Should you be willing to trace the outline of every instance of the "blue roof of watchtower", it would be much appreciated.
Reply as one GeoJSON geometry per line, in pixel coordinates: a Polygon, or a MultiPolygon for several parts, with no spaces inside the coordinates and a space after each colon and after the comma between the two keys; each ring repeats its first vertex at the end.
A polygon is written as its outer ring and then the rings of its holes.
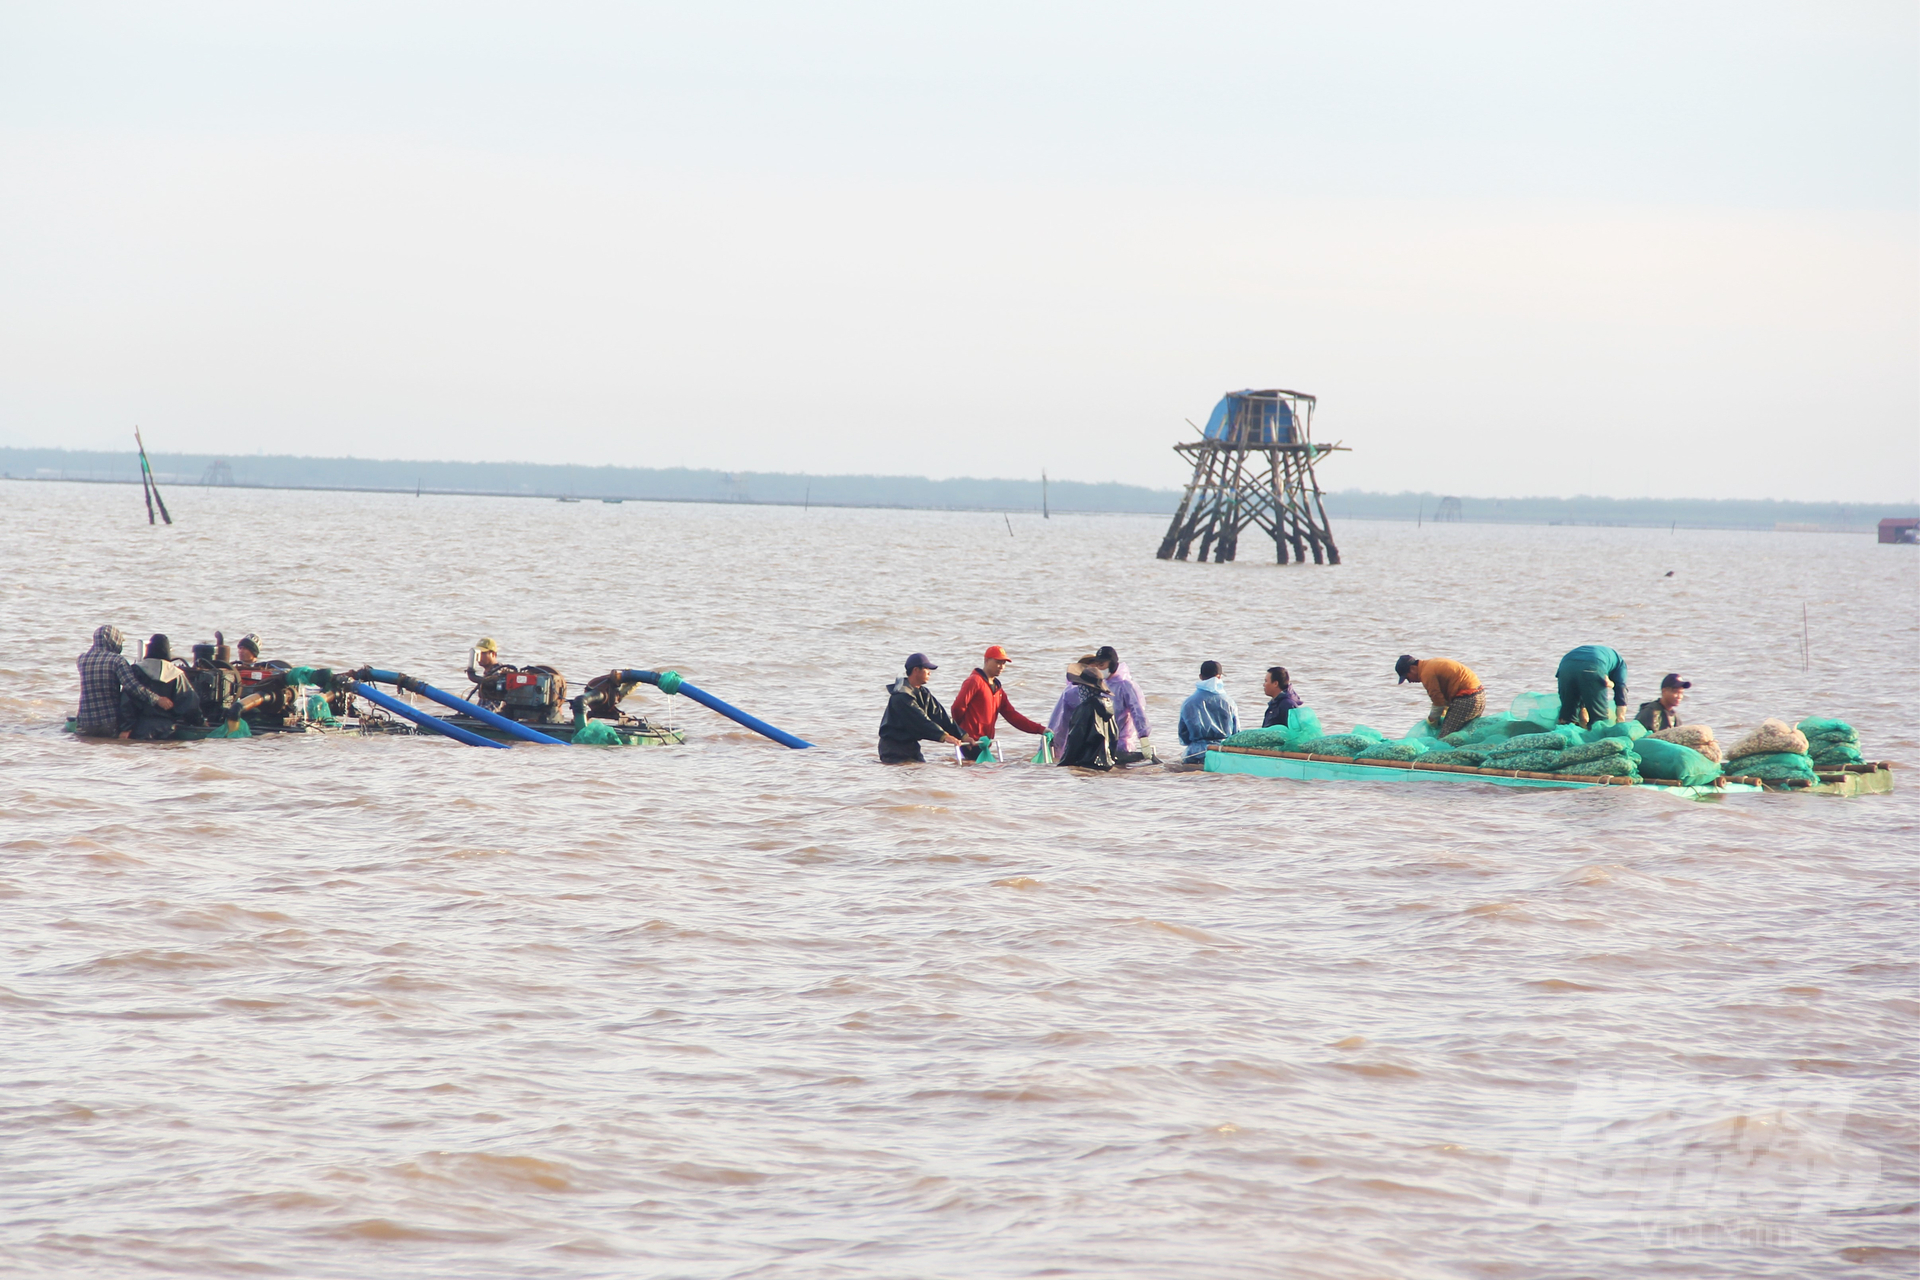
{"type": "Polygon", "coordinates": [[[1224,441],[1238,441],[1251,446],[1299,443],[1293,400],[1312,401],[1312,397],[1286,391],[1245,389],[1227,393],[1215,407],[1203,432],[1206,439],[1224,441]]]}

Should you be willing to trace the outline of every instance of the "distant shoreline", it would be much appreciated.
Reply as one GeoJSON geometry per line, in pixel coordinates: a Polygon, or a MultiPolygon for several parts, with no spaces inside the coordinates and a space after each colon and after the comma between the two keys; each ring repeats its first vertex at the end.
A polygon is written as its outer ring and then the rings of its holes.
{"type": "MultiPolygon", "coordinates": [[[[1136,514],[1170,518],[1184,490],[1060,480],[955,478],[942,480],[900,475],[826,475],[550,464],[385,460],[267,455],[227,456],[155,453],[150,457],[158,483],[165,489],[211,487],[327,493],[373,493],[717,504],[721,505],[1040,513],[1043,508],[1059,514],[1136,514]]],[[[1802,531],[1873,532],[1883,517],[1920,515],[1920,503],[1822,503],[1729,499],[1509,498],[1332,490],[1323,496],[1331,520],[1436,521],[1444,498],[1449,517],[1464,523],[1802,531]]],[[[79,483],[140,484],[138,456],[128,452],[0,447],[0,477],[79,483]]]]}
{"type": "MultiPolygon", "coordinates": [[[[617,505],[630,502],[752,507],[820,507],[825,509],[975,512],[1041,515],[1040,507],[944,505],[830,500],[799,501],[775,498],[637,495],[577,495],[521,490],[444,489],[422,486],[416,489],[363,485],[315,485],[235,482],[215,485],[199,484],[163,475],[168,489],[223,489],[323,493],[361,493],[406,496],[497,498],[617,505]]],[[[1778,521],[1772,524],[1622,519],[1464,516],[1453,523],[1515,525],[1542,527],[1685,528],[1693,530],[1818,533],[1862,535],[1877,533],[1877,524],[1842,524],[1778,521]]],[[[138,477],[22,476],[0,474],[0,481],[134,486],[140,484],[138,477]]],[[[1336,512],[1336,494],[1326,496],[1332,519],[1419,524],[1420,516],[1336,512]]],[[[1062,516],[1099,515],[1169,516],[1171,511],[1111,510],[1075,507],[1057,509],[1062,516]]],[[[1441,524],[1428,512],[1424,522],[1441,524]]]]}

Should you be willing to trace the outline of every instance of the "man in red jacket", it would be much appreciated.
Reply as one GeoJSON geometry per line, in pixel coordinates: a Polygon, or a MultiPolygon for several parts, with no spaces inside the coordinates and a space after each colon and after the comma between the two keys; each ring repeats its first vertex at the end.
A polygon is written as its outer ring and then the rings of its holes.
{"type": "Polygon", "coordinates": [[[1046,727],[1023,716],[1009,702],[998,677],[1011,660],[1003,646],[993,645],[986,650],[982,666],[974,670],[963,683],[952,704],[951,717],[969,739],[995,736],[995,724],[1003,714],[1010,724],[1026,733],[1039,735],[1046,733],[1046,727]]]}

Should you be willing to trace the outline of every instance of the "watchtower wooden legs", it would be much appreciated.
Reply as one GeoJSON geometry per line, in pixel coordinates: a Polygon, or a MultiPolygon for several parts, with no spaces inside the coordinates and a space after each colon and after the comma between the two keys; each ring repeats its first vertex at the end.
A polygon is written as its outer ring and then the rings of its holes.
{"type": "Polygon", "coordinates": [[[1305,564],[1310,550],[1314,564],[1340,564],[1340,559],[1314,471],[1315,458],[1326,449],[1312,444],[1241,446],[1212,439],[1176,445],[1175,450],[1192,459],[1194,471],[1156,555],[1160,559],[1188,559],[1197,540],[1200,561],[1229,562],[1236,558],[1240,532],[1251,523],[1273,540],[1278,564],[1288,564],[1290,546],[1294,563],[1305,564]],[[1263,455],[1252,468],[1247,463],[1256,455],[1263,455]]]}

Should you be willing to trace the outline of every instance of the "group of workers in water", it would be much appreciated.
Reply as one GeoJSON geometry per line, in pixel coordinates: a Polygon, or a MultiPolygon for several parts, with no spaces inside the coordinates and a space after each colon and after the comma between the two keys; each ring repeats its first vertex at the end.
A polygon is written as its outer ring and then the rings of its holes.
{"type": "MultiPolygon", "coordinates": [[[[1012,660],[1002,645],[993,645],[962,683],[950,713],[928,686],[937,665],[922,651],[907,656],[904,675],[891,683],[878,737],[878,755],[883,764],[923,761],[922,742],[952,745],[961,759],[977,760],[997,734],[999,721],[1060,746],[1053,756],[1058,765],[1104,770],[1154,760],[1150,728],[1140,691],[1113,646],[1105,646],[1066,667],[1067,685],[1044,726],[1014,709],[999,677],[1012,660]]],[[[1603,645],[1583,645],[1565,654],[1556,672],[1560,722],[1584,726],[1626,719],[1627,668],[1618,651],[1603,645]]],[[[1401,656],[1393,668],[1401,683],[1419,683],[1430,699],[1426,720],[1437,737],[1446,737],[1487,713],[1486,691],[1476,673],[1455,659],[1401,656]]],[[[1223,686],[1224,669],[1217,660],[1200,664],[1198,684],[1181,705],[1176,729],[1186,762],[1202,760],[1207,749],[1240,731],[1238,708],[1223,686]]],[[[1634,717],[1651,732],[1680,725],[1679,705],[1691,683],[1671,673],[1662,680],[1658,699],[1641,704],[1634,717]]],[[[1285,726],[1292,710],[1304,705],[1285,666],[1266,668],[1262,727],[1285,726]]]]}
{"type": "MultiPolygon", "coordinates": [[[[883,763],[920,762],[925,741],[953,746],[962,759],[978,759],[1003,720],[1017,730],[1045,738],[1056,764],[1104,770],[1155,760],[1146,706],[1127,666],[1109,644],[1067,666],[1067,682],[1044,725],[1014,708],[1000,678],[1013,659],[996,643],[961,684],[950,713],[928,685],[937,665],[922,651],[907,656],[904,675],[891,683],[878,735],[878,756],[883,763]]],[[[253,712],[282,685],[288,664],[262,661],[259,638],[249,633],[230,649],[219,632],[212,643],[194,644],[190,665],[175,661],[167,635],[154,634],[137,662],[126,659],[120,629],[102,624],[78,662],[82,692],[75,727],[82,736],[151,739],[172,738],[177,728],[235,719],[241,707],[253,712]]],[[[1623,657],[1609,646],[1588,644],[1567,652],[1557,670],[1560,723],[1594,724],[1626,719],[1627,671],[1623,657]]],[[[484,706],[525,712],[524,718],[555,714],[565,695],[564,677],[550,667],[514,667],[500,662],[497,644],[489,638],[475,645],[467,671],[484,706]]],[[[1400,683],[1418,683],[1430,698],[1427,719],[1437,737],[1446,737],[1487,713],[1483,682],[1469,667],[1451,658],[1402,655],[1393,667],[1400,683]]],[[[1224,687],[1224,670],[1218,660],[1201,663],[1197,685],[1180,706],[1176,731],[1185,761],[1194,761],[1240,729],[1238,708],[1224,687]]],[[[1671,673],[1662,680],[1658,700],[1641,703],[1634,718],[1653,732],[1680,725],[1679,705],[1691,683],[1671,673]]],[[[1263,728],[1287,724],[1290,711],[1304,705],[1285,667],[1265,669],[1263,728]]]]}
{"type": "Polygon", "coordinates": [[[258,637],[249,633],[230,648],[220,632],[213,643],[194,644],[188,665],[175,660],[168,635],[155,633],[146,643],[141,658],[131,662],[124,654],[124,638],[117,626],[103,625],[94,630],[92,646],[77,659],[82,691],[75,726],[80,736],[150,740],[171,738],[180,726],[198,727],[221,721],[247,697],[261,698],[288,668],[286,664],[262,662],[258,637]]]}

